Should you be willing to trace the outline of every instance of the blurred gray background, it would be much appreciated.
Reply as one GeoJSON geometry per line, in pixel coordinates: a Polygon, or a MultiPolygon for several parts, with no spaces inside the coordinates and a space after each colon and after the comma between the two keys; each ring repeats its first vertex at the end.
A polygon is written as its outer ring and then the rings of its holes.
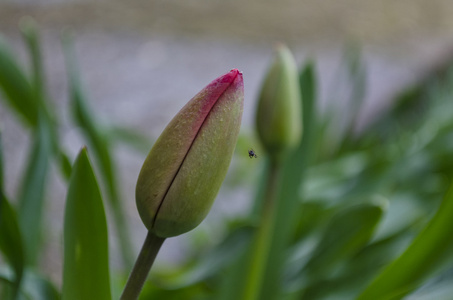
{"type": "MultiPolygon", "coordinates": [[[[253,129],[253,114],[260,83],[272,58],[273,46],[278,41],[288,45],[301,65],[307,58],[316,61],[322,103],[335,102],[337,97],[336,83],[342,80],[339,68],[345,47],[350,44],[359,45],[362,49],[366,70],[366,103],[362,112],[361,124],[365,123],[386,106],[393,95],[407,85],[421,79],[434,68],[450,61],[453,51],[453,0],[410,0],[390,1],[360,0],[250,1],[230,0],[218,1],[200,0],[98,1],[68,0],[0,0],[0,32],[17,54],[17,58],[24,66],[28,65],[26,51],[17,25],[24,16],[32,16],[40,27],[49,94],[63,122],[61,130],[62,140],[68,152],[74,157],[84,142],[69,121],[67,83],[60,38],[63,30],[72,30],[81,74],[93,108],[103,124],[120,124],[138,130],[151,139],[156,138],[172,117],[189,99],[212,80],[233,68],[238,68],[244,73],[245,99],[243,132],[251,133],[253,129]]],[[[178,262],[189,245],[200,236],[219,229],[216,220],[232,214],[239,214],[248,207],[253,191],[223,187],[211,213],[201,227],[190,234],[167,240],[156,263],[165,264],[178,262]]],[[[13,198],[20,182],[29,144],[29,134],[17,121],[11,111],[0,101],[0,125],[4,134],[7,193],[13,198]]],[[[54,280],[58,282],[61,269],[61,237],[65,192],[65,184],[55,175],[47,192],[49,217],[45,220],[51,231],[44,262],[54,280]]],[[[145,155],[120,147],[116,152],[122,191],[137,252],[145,236],[145,230],[135,209],[134,184],[145,155]]],[[[111,232],[112,264],[117,267],[120,261],[111,232]]]]}

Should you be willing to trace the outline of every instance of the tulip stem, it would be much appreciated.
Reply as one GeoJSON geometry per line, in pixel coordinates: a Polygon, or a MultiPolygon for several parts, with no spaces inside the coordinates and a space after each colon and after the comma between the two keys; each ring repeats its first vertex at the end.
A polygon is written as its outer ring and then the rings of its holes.
{"type": "Polygon", "coordinates": [[[165,240],[165,238],[158,237],[149,231],[130,275],[127,282],[120,299],[123,300],[134,300],[138,299],[140,293],[145,282],[149,272],[160,249],[162,245],[165,240]]]}
{"type": "Polygon", "coordinates": [[[259,226],[252,242],[251,251],[252,256],[249,266],[247,280],[242,299],[250,300],[259,299],[263,276],[265,272],[274,228],[274,222],[276,211],[276,200],[278,188],[278,184],[280,175],[280,165],[275,162],[271,162],[266,188],[259,226]]]}

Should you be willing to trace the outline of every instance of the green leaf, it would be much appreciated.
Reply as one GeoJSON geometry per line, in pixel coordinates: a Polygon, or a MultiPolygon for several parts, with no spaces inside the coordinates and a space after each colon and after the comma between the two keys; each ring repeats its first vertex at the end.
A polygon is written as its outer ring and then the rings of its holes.
{"type": "Polygon", "coordinates": [[[305,200],[299,207],[299,212],[297,216],[297,222],[295,226],[295,230],[293,238],[293,241],[298,247],[304,239],[309,238],[314,234],[319,234],[320,230],[324,228],[325,224],[329,218],[331,218],[337,207],[330,207],[325,203],[321,201],[316,201],[305,200]]]}
{"type": "MultiPolygon", "coordinates": [[[[315,125],[317,121],[317,106],[316,108],[317,87],[315,69],[314,63],[310,61],[305,64],[305,65],[300,74],[299,79],[300,88],[301,88],[303,107],[303,129],[304,127],[303,140],[301,146],[306,151],[313,147],[312,142],[312,137],[315,125]]],[[[309,155],[305,154],[306,159],[310,158],[309,155]]]]}
{"type": "Polygon", "coordinates": [[[0,130],[0,250],[4,255],[5,258],[9,263],[14,271],[14,277],[12,280],[12,300],[17,297],[23,275],[25,262],[24,261],[24,251],[22,241],[22,236],[19,227],[16,212],[10,204],[4,193],[3,180],[3,153],[2,134],[0,130]]]}
{"type": "Polygon", "coordinates": [[[3,175],[4,171],[3,154],[3,145],[2,132],[0,127],[0,188],[4,189],[3,188],[4,184],[4,179],[3,175]]]}
{"type": "Polygon", "coordinates": [[[42,300],[57,300],[61,299],[61,296],[54,285],[49,281],[40,275],[33,272],[28,269],[24,277],[23,284],[21,290],[21,294],[25,296],[25,299],[42,300]]]}
{"type": "Polygon", "coordinates": [[[69,185],[66,203],[64,227],[64,257],[63,280],[63,299],[111,299],[108,257],[108,237],[106,219],[100,191],[85,148],[79,154],[75,162],[69,185]]]}
{"type": "Polygon", "coordinates": [[[43,96],[45,87],[44,80],[44,71],[42,63],[41,46],[40,48],[39,37],[36,23],[34,21],[31,17],[24,17],[20,22],[20,26],[24,39],[27,44],[32,66],[32,72],[31,81],[35,96],[39,99],[43,96]]]}
{"type": "MultiPolygon", "coordinates": [[[[18,300],[57,300],[61,299],[61,296],[53,284],[42,276],[29,269],[27,269],[23,276],[21,284],[20,292],[16,298],[18,300]]],[[[0,289],[0,295],[1,299],[11,299],[10,294],[9,296],[10,289],[14,287],[14,282],[13,275],[9,267],[0,267],[0,285],[3,289],[0,289]]]]}
{"type": "Polygon", "coordinates": [[[330,297],[336,299],[352,299],[357,296],[361,289],[365,287],[369,280],[373,278],[380,269],[404,250],[410,240],[410,237],[406,230],[402,230],[401,232],[385,239],[370,244],[361,249],[359,253],[351,258],[343,261],[341,268],[335,270],[335,274],[331,278],[318,281],[304,289],[304,298],[312,300],[317,299],[326,299],[330,297]]]}
{"type": "Polygon", "coordinates": [[[24,289],[24,293],[28,294],[30,299],[39,300],[57,300],[61,299],[61,296],[53,284],[45,279],[40,277],[34,276],[35,277],[26,279],[24,289]]]}
{"type": "Polygon", "coordinates": [[[140,295],[139,300],[159,299],[172,300],[189,299],[198,300],[217,299],[212,297],[212,291],[206,285],[202,283],[197,284],[193,285],[179,289],[173,290],[169,290],[163,289],[152,284],[146,284],[143,289],[140,295]]]}
{"type": "Polygon", "coordinates": [[[19,65],[16,62],[11,52],[8,48],[6,44],[0,36],[0,88],[6,97],[0,97],[4,99],[29,125],[36,126],[38,121],[38,103],[34,97],[33,90],[30,84],[27,80],[19,65]]]}
{"type": "Polygon", "coordinates": [[[423,287],[417,292],[413,294],[407,296],[407,300],[433,300],[431,299],[440,300],[451,300],[452,295],[453,295],[452,276],[447,276],[447,278],[442,278],[441,282],[433,284],[423,287]]]}
{"type": "Polygon", "coordinates": [[[50,159],[52,155],[52,139],[49,125],[44,118],[40,118],[37,130],[34,135],[34,144],[30,150],[29,160],[19,192],[19,209],[18,207],[20,225],[23,235],[26,252],[26,258],[28,263],[33,264],[35,263],[39,254],[40,242],[42,227],[42,219],[45,197],[44,197],[47,178],[50,165],[50,159]]]}
{"type": "Polygon", "coordinates": [[[437,212],[427,225],[401,256],[383,270],[363,292],[357,299],[399,299],[412,291],[416,288],[427,278],[436,271],[447,259],[452,259],[453,241],[452,237],[453,235],[453,185],[452,183],[437,212]]]}
{"type": "Polygon", "coordinates": [[[61,149],[58,158],[60,169],[62,174],[66,180],[69,180],[72,170],[72,166],[69,158],[67,154],[62,150],[61,149]]]}
{"type": "Polygon", "coordinates": [[[0,266],[0,298],[3,299],[21,299],[17,296],[13,296],[11,292],[15,292],[15,288],[17,291],[17,288],[14,281],[14,276],[15,276],[12,270],[8,266],[2,265],[4,266],[0,266]]]}
{"type": "MultiPolygon", "coordinates": [[[[345,60],[347,77],[350,83],[350,95],[348,100],[348,104],[343,106],[348,109],[342,117],[347,119],[349,123],[347,125],[344,138],[342,142],[345,144],[354,142],[350,140],[355,138],[353,137],[357,124],[359,114],[364,102],[366,93],[367,79],[366,69],[363,63],[362,55],[360,47],[356,44],[349,44],[345,52],[345,60]]],[[[343,145],[344,148],[347,145],[343,145]]]]}
{"type": "Polygon", "coordinates": [[[323,236],[315,249],[311,258],[305,266],[305,271],[308,275],[310,281],[315,281],[320,279],[327,275],[329,271],[333,269],[337,263],[353,255],[369,241],[375,230],[376,226],[379,222],[386,207],[388,201],[379,198],[372,202],[355,205],[344,210],[333,216],[327,227],[323,236]]]}
{"type": "Polygon", "coordinates": [[[13,269],[15,274],[13,281],[12,295],[11,299],[15,299],[18,294],[24,270],[24,251],[21,238],[21,234],[17,220],[16,213],[3,193],[3,188],[0,186],[0,250],[13,269]]]}
{"type": "Polygon", "coordinates": [[[344,55],[339,69],[334,78],[336,78],[332,85],[328,96],[331,97],[327,113],[324,118],[328,127],[323,143],[327,155],[331,157],[337,155],[345,150],[349,150],[353,146],[357,146],[354,142],[355,138],[353,130],[355,130],[359,113],[365,98],[366,88],[366,73],[362,61],[360,47],[354,44],[349,44],[344,51],[344,55]]]}

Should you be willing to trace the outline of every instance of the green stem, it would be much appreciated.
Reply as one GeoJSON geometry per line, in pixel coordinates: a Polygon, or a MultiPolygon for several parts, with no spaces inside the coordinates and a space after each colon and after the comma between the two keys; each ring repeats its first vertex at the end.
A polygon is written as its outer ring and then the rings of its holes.
{"type": "Polygon", "coordinates": [[[149,231],[142,247],[138,257],[121,296],[120,300],[133,300],[138,299],[140,293],[155,259],[162,245],[165,240],[165,238],[158,237],[149,231]]]}
{"type": "Polygon", "coordinates": [[[260,223],[252,243],[251,254],[252,254],[247,276],[247,280],[242,298],[245,300],[259,299],[260,293],[267,262],[273,234],[276,209],[277,188],[280,174],[280,168],[279,163],[271,162],[265,195],[260,223]]]}

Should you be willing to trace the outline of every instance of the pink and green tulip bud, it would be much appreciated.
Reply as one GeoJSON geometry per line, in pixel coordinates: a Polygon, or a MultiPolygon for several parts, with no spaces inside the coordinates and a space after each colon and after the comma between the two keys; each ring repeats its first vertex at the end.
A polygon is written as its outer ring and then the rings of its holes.
{"type": "Polygon", "coordinates": [[[143,165],[138,178],[136,189],[136,201],[138,210],[142,220],[149,231],[162,238],[180,235],[191,230],[200,224],[209,211],[227,172],[236,143],[240,127],[243,108],[243,82],[242,73],[234,69],[213,81],[188,102],[171,121],[157,140],[147,157],[143,165]]]}
{"type": "Polygon", "coordinates": [[[263,84],[259,98],[256,119],[257,130],[261,141],[266,151],[270,155],[272,160],[280,160],[284,153],[298,145],[302,134],[302,122],[301,93],[299,84],[297,67],[294,59],[289,49],[280,44],[277,49],[276,58],[268,72],[263,84]]]}

